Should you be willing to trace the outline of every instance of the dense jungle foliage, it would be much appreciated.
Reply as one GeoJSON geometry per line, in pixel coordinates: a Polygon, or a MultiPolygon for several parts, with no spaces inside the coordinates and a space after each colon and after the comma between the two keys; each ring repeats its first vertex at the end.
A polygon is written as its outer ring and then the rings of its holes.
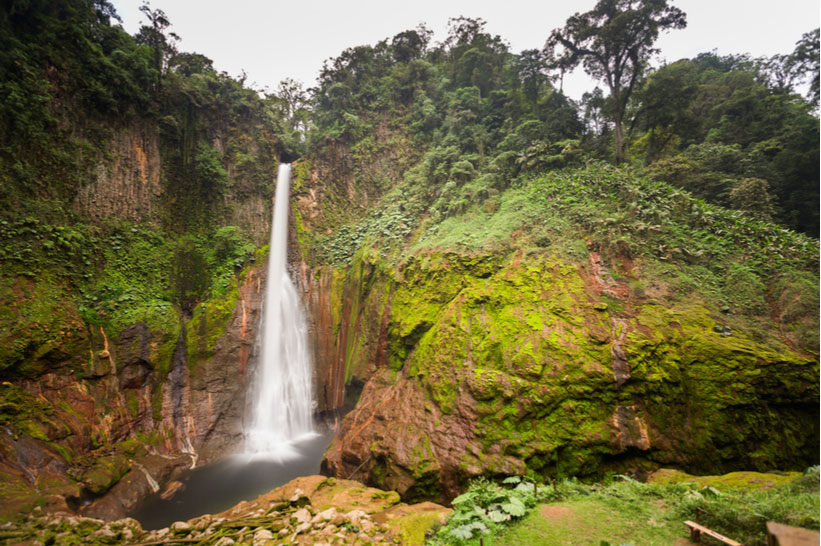
{"type": "MultiPolygon", "coordinates": [[[[486,33],[482,19],[452,18],[449,33],[443,43],[431,44],[431,32],[423,27],[401,33],[376,45],[354,47],[325,63],[317,88],[311,91],[312,111],[308,146],[314,153],[332,142],[345,144],[355,156],[372,153],[381,127],[402,128],[414,149],[425,150],[422,176],[436,185],[453,213],[466,205],[453,195],[453,187],[478,182],[497,192],[529,174],[587,163],[590,159],[613,160],[615,99],[596,88],[576,104],[557,89],[551,48],[512,53],[503,38],[486,33]]],[[[818,29],[802,36],[792,54],[759,59],[706,52],[693,59],[683,59],[654,70],[645,63],[638,67],[633,91],[623,109],[626,146],[631,163],[651,177],[685,189],[704,200],[750,214],[811,235],[818,233],[818,33],[818,29]],[[811,86],[807,98],[798,96],[795,85],[807,79],[811,86]]]]}
{"type": "Polygon", "coordinates": [[[611,263],[636,263],[641,279],[624,272],[637,294],[651,293],[661,285],[672,298],[705,298],[716,311],[752,320],[754,329],[764,332],[770,316],[796,333],[796,345],[817,352],[817,249],[816,236],[818,228],[818,63],[806,51],[818,51],[818,31],[805,33],[792,54],[765,59],[706,53],[652,70],[645,64],[636,68],[636,80],[622,119],[628,161],[615,168],[613,98],[596,89],[577,104],[562,94],[550,66],[561,67],[550,47],[513,54],[502,38],[486,33],[481,19],[451,19],[450,34],[437,45],[423,26],[372,45],[349,49],[323,66],[318,87],[302,95],[301,104],[310,104],[308,140],[296,153],[331,164],[342,149],[348,152],[352,182],[382,195],[377,207],[371,201],[357,208],[343,198],[325,210],[331,234],[319,237],[312,248],[316,261],[347,265],[361,248],[378,248],[382,255],[400,263],[415,252],[438,249],[499,253],[515,249],[564,255],[571,261],[584,261],[591,248],[611,263]],[[798,96],[795,86],[803,80],[811,83],[807,97],[798,96]],[[392,166],[374,173],[373,164],[392,166]]]}
{"type": "MultiPolygon", "coordinates": [[[[213,67],[211,61],[202,55],[177,51],[177,40],[163,11],[145,6],[146,23],[133,38],[121,28],[113,6],[104,0],[8,1],[0,8],[0,320],[4,347],[1,369],[10,374],[36,375],[39,371],[22,364],[37,359],[60,361],[67,356],[53,348],[77,310],[83,323],[118,330],[139,320],[158,327],[178,328],[180,310],[187,315],[199,301],[223,297],[229,284],[266,238],[236,225],[245,201],[271,202],[275,168],[283,139],[280,129],[283,117],[276,99],[267,99],[213,67]],[[108,191],[85,207],[78,205],[79,196],[94,184],[118,188],[109,178],[119,167],[120,177],[133,172],[146,195],[136,197],[127,186],[108,191]],[[115,212],[92,214],[107,207],[115,212]]],[[[268,213],[261,209],[257,232],[265,232],[268,213]]]]}
{"type": "MultiPolygon", "coordinates": [[[[382,201],[376,209],[332,193],[324,211],[326,237],[300,239],[318,262],[346,263],[366,241],[379,242],[384,250],[443,242],[451,220],[476,227],[495,216],[498,238],[515,238],[510,227],[526,217],[518,211],[544,202],[543,174],[563,169],[576,169],[627,154],[630,177],[642,176],[680,188],[707,202],[742,211],[732,222],[748,225],[770,220],[811,236],[818,233],[818,29],[802,36],[792,54],[762,59],[706,53],[654,69],[648,65],[655,35],[685,25],[684,15],[664,2],[650,2],[636,24],[646,24],[653,38],[632,46],[640,63],[630,67],[632,80],[614,96],[595,89],[576,104],[561,92],[559,71],[581,61],[557,54],[556,44],[571,45],[581,27],[588,39],[620,24],[619,3],[606,2],[554,32],[544,49],[513,53],[503,38],[486,33],[482,19],[454,18],[444,41],[435,44],[424,25],[373,45],[350,48],[324,64],[314,89],[286,79],[275,94],[264,96],[216,69],[204,55],[179,51],[170,21],[160,9],[143,6],[146,23],[134,37],[123,31],[113,6],[104,0],[30,1],[6,2],[0,12],[0,244],[5,303],[26,290],[13,278],[48,278],[54,298],[74,301],[87,324],[126,324],[137,308],[191,311],[198,302],[220,295],[262,240],[237,227],[232,212],[236,202],[252,196],[270,200],[275,161],[305,158],[297,167],[296,194],[314,158],[321,161],[340,156],[355,185],[382,201]],[[159,132],[161,207],[142,217],[88,218],[77,207],[78,194],[100,177],[100,164],[112,160],[111,141],[121,129],[159,132]],[[806,99],[796,93],[801,81],[810,85],[806,99]],[[614,148],[616,124],[623,142],[614,148]]],[[[639,186],[615,210],[587,222],[586,233],[546,234],[543,211],[533,209],[530,227],[536,246],[610,230],[628,255],[651,248],[665,260],[698,266],[720,276],[715,257],[746,252],[702,250],[668,239],[670,215],[648,200],[653,186],[639,186]]],[[[741,264],[732,279],[761,279],[770,287],[779,272],[741,264]]],[[[749,244],[794,240],[791,234],[763,225],[749,244]]],[[[601,203],[567,195],[559,199],[602,212],[601,203]]],[[[685,233],[690,216],[678,215],[675,229],[685,233]]],[[[695,217],[722,215],[702,204],[695,217]]],[[[591,67],[585,69],[602,77],[608,67],[591,67]]],[[[726,232],[713,229],[700,244],[726,232]]],[[[28,329],[40,323],[35,309],[28,329]]],[[[552,180],[574,180],[571,173],[552,180]]],[[[804,248],[809,241],[789,243],[804,248]]]]}

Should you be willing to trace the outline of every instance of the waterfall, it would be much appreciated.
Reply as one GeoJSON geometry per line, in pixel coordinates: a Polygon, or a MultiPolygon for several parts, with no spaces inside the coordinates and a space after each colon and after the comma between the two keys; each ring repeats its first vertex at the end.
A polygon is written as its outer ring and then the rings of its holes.
{"type": "Polygon", "coordinates": [[[290,164],[281,164],[279,168],[269,254],[269,261],[261,331],[262,335],[260,358],[255,384],[256,398],[251,417],[251,426],[246,432],[246,452],[250,454],[263,454],[281,458],[297,455],[294,442],[313,436],[311,379],[312,367],[307,338],[307,325],[296,290],[287,272],[287,233],[289,206],[290,164]]]}

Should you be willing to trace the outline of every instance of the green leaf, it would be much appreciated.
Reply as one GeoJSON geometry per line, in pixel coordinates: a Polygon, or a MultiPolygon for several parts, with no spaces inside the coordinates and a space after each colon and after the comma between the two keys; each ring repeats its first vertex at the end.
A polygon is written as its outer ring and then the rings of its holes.
{"type": "Polygon", "coordinates": [[[508,514],[499,510],[494,509],[489,511],[487,515],[490,520],[497,523],[503,522],[508,520],[512,517],[508,514]]]}
{"type": "Polygon", "coordinates": [[[534,490],[534,484],[530,482],[522,481],[515,489],[514,487],[514,491],[527,492],[533,492],[534,490]]]}
{"type": "Polygon", "coordinates": [[[452,500],[452,505],[458,505],[467,502],[471,501],[475,498],[475,494],[470,491],[458,496],[452,500]]]}
{"type": "Polygon", "coordinates": [[[515,517],[521,517],[525,515],[526,511],[526,507],[522,501],[515,497],[510,497],[507,502],[501,505],[502,510],[515,517]]]}

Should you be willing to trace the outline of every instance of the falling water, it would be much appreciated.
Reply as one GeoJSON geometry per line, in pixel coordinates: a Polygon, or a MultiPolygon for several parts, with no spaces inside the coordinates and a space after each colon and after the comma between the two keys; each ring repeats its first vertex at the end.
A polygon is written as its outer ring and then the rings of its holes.
{"type": "Polygon", "coordinates": [[[298,455],[293,444],[313,436],[311,378],[312,368],[307,339],[306,321],[294,286],[286,270],[288,212],[290,175],[290,164],[281,164],[279,168],[271,236],[266,295],[263,312],[261,353],[256,382],[256,401],[251,418],[251,426],[246,433],[246,452],[250,454],[263,454],[281,458],[298,455]]]}

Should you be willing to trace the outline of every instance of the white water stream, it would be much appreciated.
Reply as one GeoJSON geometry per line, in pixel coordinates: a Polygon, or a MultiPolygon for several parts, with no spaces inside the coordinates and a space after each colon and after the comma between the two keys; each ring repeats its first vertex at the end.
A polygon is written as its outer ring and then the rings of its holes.
{"type": "Polygon", "coordinates": [[[289,205],[290,164],[280,164],[278,176],[270,245],[266,293],[263,310],[261,351],[256,381],[256,399],[250,421],[251,425],[246,431],[246,454],[283,459],[300,456],[294,445],[315,436],[312,417],[312,364],[308,345],[306,320],[295,288],[287,272],[287,236],[289,205]]]}

